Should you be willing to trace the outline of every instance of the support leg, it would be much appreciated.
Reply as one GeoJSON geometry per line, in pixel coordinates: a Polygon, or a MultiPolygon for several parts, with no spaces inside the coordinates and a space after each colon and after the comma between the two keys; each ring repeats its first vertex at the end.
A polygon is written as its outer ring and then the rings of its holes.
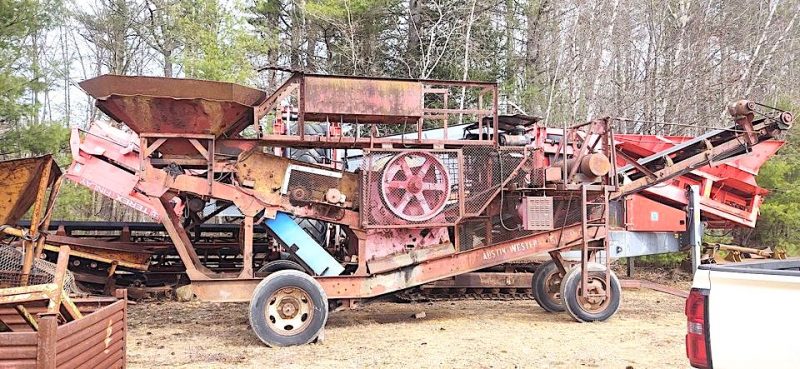
{"type": "Polygon", "coordinates": [[[239,276],[239,278],[251,278],[254,276],[253,267],[253,227],[254,221],[252,216],[245,216],[244,221],[244,232],[243,249],[242,253],[243,257],[243,267],[239,276]]]}

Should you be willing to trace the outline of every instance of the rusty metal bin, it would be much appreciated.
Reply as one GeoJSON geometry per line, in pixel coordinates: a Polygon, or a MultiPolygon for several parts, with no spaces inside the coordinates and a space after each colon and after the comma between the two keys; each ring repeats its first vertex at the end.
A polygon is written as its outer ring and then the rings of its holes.
{"type": "MultiPolygon", "coordinates": [[[[34,331],[30,328],[0,333],[0,368],[73,368],[82,367],[105,368],[126,368],[127,324],[127,294],[125,290],[117,290],[116,298],[92,298],[76,299],[75,303],[84,314],[83,318],[59,325],[57,315],[44,313],[46,307],[28,309],[31,313],[37,316],[39,331],[34,331]]],[[[9,325],[20,327],[25,325],[15,325],[13,318],[18,315],[14,308],[0,308],[0,318],[9,325]]]]}

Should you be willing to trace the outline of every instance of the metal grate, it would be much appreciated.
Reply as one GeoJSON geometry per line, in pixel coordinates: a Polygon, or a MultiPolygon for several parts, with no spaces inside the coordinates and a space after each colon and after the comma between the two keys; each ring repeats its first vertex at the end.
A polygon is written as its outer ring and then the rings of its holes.
{"type": "Polygon", "coordinates": [[[459,170],[461,158],[460,150],[365,150],[361,168],[362,178],[361,209],[362,221],[366,227],[392,228],[413,225],[422,225],[426,227],[452,225],[461,218],[461,187],[462,177],[459,170]]]}
{"type": "MultiPolygon", "coordinates": [[[[24,256],[23,252],[10,245],[2,245],[0,248],[0,288],[18,287],[21,286],[22,274],[21,272],[23,264],[24,256]]],[[[54,280],[56,264],[40,259],[36,259],[29,275],[28,285],[52,283],[54,280]]],[[[71,294],[83,293],[78,287],[75,281],[74,275],[68,271],[64,283],[64,290],[71,294]]]]}
{"type": "Polygon", "coordinates": [[[329,188],[339,189],[342,176],[340,172],[313,167],[309,167],[296,165],[291,165],[287,168],[286,183],[282,192],[289,195],[290,199],[297,201],[314,201],[321,202],[325,200],[325,194],[329,188]]]}
{"type": "MultiPolygon", "coordinates": [[[[526,158],[524,148],[510,147],[496,148],[492,146],[476,146],[464,148],[464,188],[465,216],[478,215],[498,194],[501,186],[526,158]]],[[[525,176],[524,172],[519,174],[515,181],[525,176]]]]}
{"type": "Polygon", "coordinates": [[[476,219],[469,219],[461,223],[457,226],[459,251],[466,251],[478,247],[487,246],[491,242],[489,233],[487,233],[487,225],[490,225],[489,229],[491,232],[491,224],[485,219],[476,219]]]}
{"type": "Polygon", "coordinates": [[[579,195],[573,196],[565,196],[554,198],[554,211],[553,209],[554,226],[557,228],[573,225],[581,222],[581,199],[579,195]]]}

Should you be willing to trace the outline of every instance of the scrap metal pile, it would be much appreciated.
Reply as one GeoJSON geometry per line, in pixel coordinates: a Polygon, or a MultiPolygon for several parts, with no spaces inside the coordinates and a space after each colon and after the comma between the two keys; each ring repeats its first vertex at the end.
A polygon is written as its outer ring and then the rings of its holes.
{"type": "Polygon", "coordinates": [[[146,270],[164,274],[185,273],[196,297],[208,301],[250,301],[250,324],[261,341],[276,346],[311,343],[323,330],[330,308],[439,281],[458,281],[458,276],[546,253],[551,257],[527,283],[538,303],[548,311],[566,311],[578,321],[601,321],[613,316],[620,304],[620,283],[609,267],[610,258],[635,254],[628,245],[641,246],[686,227],[681,196],[664,192],[671,187],[682,194],[684,183],[700,182],[707,200],[702,206],[707,219],[752,223],[763,191],[747,178],[698,168],[724,161],[733,172],[747,167],[736,156],[771,145],[755,168],[781,145],[770,143],[793,122],[791,114],[742,102],[731,108],[732,126],[695,138],[664,138],[661,145],[646,145],[634,136],[614,136],[613,119],[604,118],[558,130],[542,127],[529,117],[498,115],[496,83],[385,79],[295,74],[273,94],[229,83],[146,77],[100,76],[80,84],[96,101],[97,107],[124,128],[98,122],[85,131],[73,130],[71,141],[73,161],[64,177],[136,210],[162,226],[55,224],[59,232],[48,234],[43,245],[70,245],[84,258],[74,266],[76,277],[107,283],[129,271],[127,283],[148,284],[146,270]],[[448,125],[457,120],[472,122],[467,134],[450,136],[448,125]],[[321,164],[299,159],[298,152],[326,153],[321,164]],[[285,105],[296,106],[296,122],[288,122],[282,115],[285,105]],[[451,97],[463,90],[469,97],[467,106],[458,106],[451,97]],[[424,127],[442,127],[441,138],[427,138],[424,127]],[[300,225],[305,221],[323,225],[321,233],[300,225]],[[101,226],[115,231],[111,240],[97,231],[101,226]],[[714,195],[715,183],[727,191],[724,199],[714,195]],[[650,210],[649,224],[633,208],[650,210]],[[574,264],[563,259],[570,249],[577,255],[574,264]],[[738,210],[718,212],[720,205],[738,210]],[[359,152],[358,160],[350,160],[351,152],[359,152]]]}
{"type": "Polygon", "coordinates": [[[61,172],[50,155],[46,156],[0,162],[0,267],[0,368],[73,368],[82,367],[121,368],[125,366],[126,324],[126,294],[124,290],[115,291],[115,297],[87,297],[77,285],[74,276],[67,268],[70,261],[70,249],[66,246],[58,247],[56,264],[42,259],[45,247],[53,247],[45,243],[45,233],[52,214],[52,207],[61,182],[61,172]],[[26,213],[30,214],[31,227],[25,228],[11,227],[26,213]]]}

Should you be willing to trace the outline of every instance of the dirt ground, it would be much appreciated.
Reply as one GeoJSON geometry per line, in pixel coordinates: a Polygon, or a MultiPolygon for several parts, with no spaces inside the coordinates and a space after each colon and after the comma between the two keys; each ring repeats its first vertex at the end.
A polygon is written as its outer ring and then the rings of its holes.
{"type": "Polygon", "coordinates": [[[460,301],[425,303],[373,303],[354,310],[335,312],[330,315],[323,343],[276,349],[265,347],[248,328],[246,304],[223,304],[192,302],[145,302],[130,307],[128,356],[129,368],[183,367],[188,368],[254,368],[269,367],[294,368],[659,368],[687,367],[684,348],[685,321],[682,298],[646,290],[625,290],[621,309],[612,319],[601,323],[576,323],[566,314],[548,314],[532,301],[460,301]],[[426,318],[414,319],[413,314],[425,311],[426,318]]]}

